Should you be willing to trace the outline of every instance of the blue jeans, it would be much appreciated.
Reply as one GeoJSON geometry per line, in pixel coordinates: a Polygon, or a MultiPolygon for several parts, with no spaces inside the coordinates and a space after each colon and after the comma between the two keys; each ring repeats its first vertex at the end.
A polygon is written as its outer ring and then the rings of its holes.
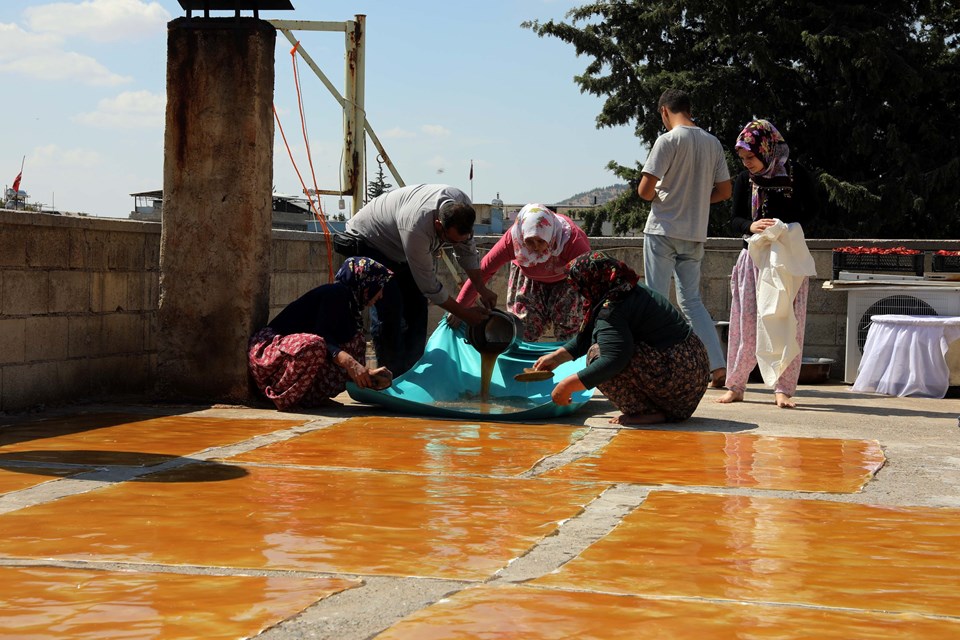
{"type": "Polygon", "coordinates": [[[676,276],[675,287],[678,306],[691,325],[695,334],[701,339],[707,350],[711,370],[726,367],[726,357],[713,321],[702,300],[700,284],[701,274],[701,263],[704,256],[704,243],[672,238],[661,235],[644,234],[644,275],[646,286],[669,298],[670,277],[676,276]]]}

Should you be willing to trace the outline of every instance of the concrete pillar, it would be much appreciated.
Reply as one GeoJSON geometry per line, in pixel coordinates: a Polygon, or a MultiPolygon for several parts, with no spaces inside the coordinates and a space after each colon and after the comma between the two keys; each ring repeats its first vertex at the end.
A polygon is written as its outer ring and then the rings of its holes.
{"type": "Polygon", "coordinates": [[[178,18],[168,24],[167,100],[164,160],[164,189],[160,265],[160,297],[158,313],[158,381],[160,394],[168,398],[223,402],[242,401],[250,397],[245,349],[250,334],[268,320],[274,130],[273,109],[275,28],[258,18],[178,18]]]}

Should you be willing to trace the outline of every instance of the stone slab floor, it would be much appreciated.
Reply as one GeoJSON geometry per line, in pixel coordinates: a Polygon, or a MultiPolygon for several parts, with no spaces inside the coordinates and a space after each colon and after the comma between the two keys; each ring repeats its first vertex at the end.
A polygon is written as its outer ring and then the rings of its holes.
{"type": "Polygon", "coordinates": [[[776,409],[771,392],[752,386],[742,404],[718,405],[711,389],[690,422],[639,429],[608,425],[616,409],[599,395],[584,410],[550,424],[428,419],[395,414],[339,396],[339,404],[303,414],[237,406],[83,405],[0,419],[0,636],[28,638],[336,638],[342,640],[373,638],[960,638],[960,402],[854,394],[842,383],[800,388],[798,410],[776,409]]]}

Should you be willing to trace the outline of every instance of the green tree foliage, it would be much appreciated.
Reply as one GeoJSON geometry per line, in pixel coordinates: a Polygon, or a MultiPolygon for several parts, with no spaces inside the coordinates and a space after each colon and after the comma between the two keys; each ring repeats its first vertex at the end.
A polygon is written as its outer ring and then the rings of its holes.
{"type": "MultiPolygon", "coordinates": [[[[817,174],[828,205],[812,235],[823,237],[939,238],[960,236],[960,135],[953,118],[960,112],[960,12],[954,0],[876,0],[870,2],[839,0],[612,0],[587,4],[569,11],[565,21],[523,23],[541,37],[555,37],[572,45],[589,62],[574,80],[584,92],[606,98],[596,121],[598,128],[634,123],[636,136],[649,147],[663,130],[655,105],[664,88],[683,88],[692,96],[695,119],[730,149],[741,127],[754,116],[774,120],[790,144],[792,156],[817,174]]],[[[626,197],[605,212],[619,229],[621,219],[646,219],[643,210],[633,210],[626,197]]],[[[716,212],[710,230],[726,236],[725,212],[716,212]]],[[[640,169],[610,164],[620,178],[635,179],[640,169]]],[[[731,169],[742,169],[730,155],[731,169]]]]}
{"type": "Polygon", "coordinates": [[[585,210],[582,215],[585,230],[589,236],[600,236],[603,222],[608,221],[612,222],[614,235],[623,235],[633,230],[642,229],[649,211],[649,203],[641,199],[637,192],[640,176],[639,168],[624,167],[614,162],[610,162],[607,166],[614,174],[628,183],[628,189],[610,201],[590,210],[585,210]]]}
{"type": "Polygon", "coordinates": [[[386,182],[384,168],[384,163],[378,155],[377,161],[378,163],[378,171],[377,175],[373,181],[368,183],[366,191],[366,198],[365,203],[382,194],[390,190],[394,186],[386,182]]]}

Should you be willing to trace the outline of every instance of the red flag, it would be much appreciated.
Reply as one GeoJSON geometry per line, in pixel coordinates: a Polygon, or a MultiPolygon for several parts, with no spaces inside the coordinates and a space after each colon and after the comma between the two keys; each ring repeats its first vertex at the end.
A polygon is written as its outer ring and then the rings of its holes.
{"type": "MultiPolygon", "coordinates": [[[[21,181],[22,174],[22,170],[17,176],[13,182],[12,189],[15,193],[19,190],[19,186],[21,181]]],[[[472,167],[471,169],[471,177],[472,175],[472,167]]]]}

